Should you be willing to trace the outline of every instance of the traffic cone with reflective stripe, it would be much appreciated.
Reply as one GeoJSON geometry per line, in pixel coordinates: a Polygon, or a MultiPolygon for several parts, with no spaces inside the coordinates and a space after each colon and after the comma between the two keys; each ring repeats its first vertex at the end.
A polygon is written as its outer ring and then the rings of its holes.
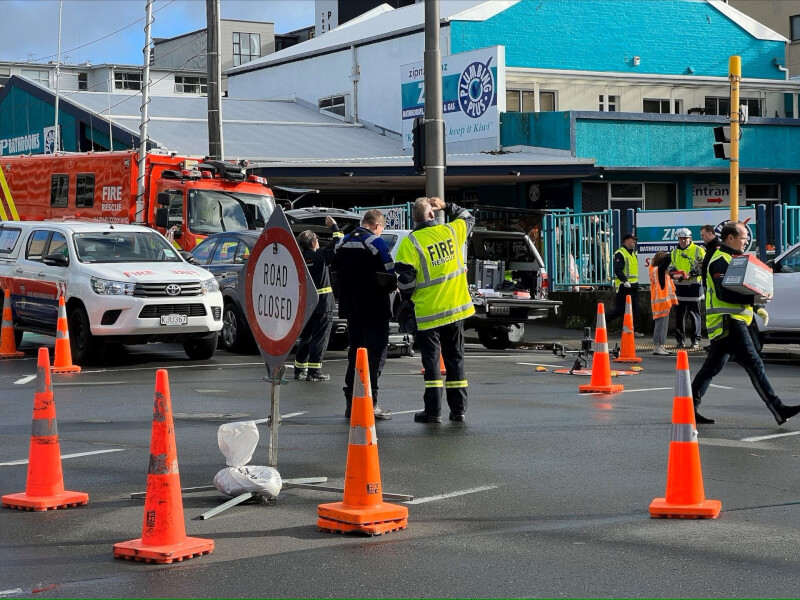
{"type": "Polygon", "coordinates": [[[633,318],[631,296],[627,294],[625,310],[623,321],[623,326],[620,350],[618,357],[614,359],[614,362],[623,363],[638,363],[643,362],[641,358],[636,356],[636,350],[633,318]]]}
{"type": "Polygon", "coordinates": [[[87,504],[89,495],[83,492],[65,491],[63,479],[56,413],[50,375],[49,353],[47,348],[41,346],[38,356],[36,391],[34,397],[33,415],[26,488],[24,493],[6,495],[2,497],[2,505],[6,507],[37,511],[71,507],[87,504]]]}
{"type": "Polygon", "coordinates": [[[665,498],[655,498],[650,505],[649,511],[652,518],[717,518],[721,509],[721,502],[717,500],[706,500],[705,497],[690,380],[687,351],[680,351],[677,360],[677,371],[672,418],[672,432],[669,451],[667,481],[665,498]]]}
{"type": "Polygon", "coordinates": [[[12,313],[11,309],[10,294],[10,290],[5,290],[4,297],[4,304],[2,314],[2,327],[0,330],[0,359],[21,357],[26,355],[22,352],[17,351],[14,334],[12,313]]]}
{"type": "Polygon", "coordinates": [[[604,393],[616,393],[623,390],[624,386],[620,384],[611,384],[611,378],[610,359],[608,347],[608,340],[606,326],[604,307],[604,303],[599,303],[598,306],[594,349],[592,363],[591,379],[589,384],[579,386],[579,393],[591,393],[595,392],[604,393]]]}
{"type": "Polygon", "coordinates": [[[55,344],[54,363],[52,369],[52,373],[75,373],[81,371],[81,366],[73,365],[72,360],[67,318],[64,297],[60,295],[59,301],[56,342],[55,344]]]}
{"type": "Polygon", "coordinates": [[[354,532],[376,535],[407,528],[408,507],[383,502],[377,441],[366,348],[358,348],[356,366],[355,392],[352,402],[351,421],[343,498],[342,502],[322,504],[318,505],[318,529],[337,533],[354,532]]]}
{"type": "Polygon", "coordinates": [[[170,563],[211,553],[214,549],[214,540],[186,536],[170,395],[167,370],[159,369],[156,374],[156,384],[151,435],[150,458],[141,538],[113,544],[113,557],[146,562],[170,563]]]}

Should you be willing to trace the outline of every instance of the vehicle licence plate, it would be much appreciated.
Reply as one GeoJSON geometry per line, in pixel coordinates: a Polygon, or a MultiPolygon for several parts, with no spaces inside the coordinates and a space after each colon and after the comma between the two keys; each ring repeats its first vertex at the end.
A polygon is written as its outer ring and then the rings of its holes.
{"type": "Polygon", "coordinates": [[[163,326],[167,326],[184,325],[188,323],[188,316],[180,314],[172,314],[168,315],[162,315],[160,318],[160,324],[163,326]]]}

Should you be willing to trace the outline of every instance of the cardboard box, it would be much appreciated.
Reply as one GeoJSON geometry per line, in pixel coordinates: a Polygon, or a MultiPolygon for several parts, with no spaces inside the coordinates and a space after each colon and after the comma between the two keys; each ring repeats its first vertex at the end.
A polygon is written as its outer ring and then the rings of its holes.
{"type": "Polygon", "coordinates": [[[755,302],[761,302],[773,295],[773,274],[772,269],[752,255],[733,256],[722,283],[725,288],[744,294],[755,294],[755,302]]]}

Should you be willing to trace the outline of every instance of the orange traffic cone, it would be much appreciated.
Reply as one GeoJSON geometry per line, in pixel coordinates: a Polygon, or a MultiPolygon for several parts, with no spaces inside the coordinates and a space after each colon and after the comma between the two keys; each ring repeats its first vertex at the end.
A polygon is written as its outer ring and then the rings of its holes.
{"type": "Polygon", "coordinates": [[[595,346],[593,355],[591,379],[589,384],[579,386],[579,393],[599,392],[604,393],[616,393],[623,390],[624,386],[620,384],[612,384],[611,379],[610,358],[608,348],[608,341],[605,318],[604,304],[599,302],[598,307],[595,340],[595,346]]]}
{"type": "Polygon", "coordinates": [[[64,297],[60,295],[58,314],[56,344],[55,342],[54,363],[52,369],[52,373],[75,373],[81,371],[81,367],[72,364],[72,360],[67,318],[64,297]]]}
{"type": "MultiPolygon", "coordinates": [[[[439,361],[440,365],[440,372],[442,376],[446,376],[446,369],[443,360],[443,356],[440,351],[439,361]]],[[[424,375],[425,371],[424,367],[420,369],[420,373],[424,375]]]]}
{"type": "Polygon", "coordinates": [[[147,562],[170,563],[211,553],[214,549],[214,540],[186,536],[171,405],[167,370],[159,369],[156,374],[155,396],[151,434],[150,458],[141,538],[114,544],[113,549],[114,557],[147,562]]]}
{"type": "Polygon", "coordinates": [[[672,433],[669,452],[666,494],[665,498],[655,498],[650,505],[649,511],[652,518],[717,518],[721,509],[721,502],[717,500],[706,500],[704,490],[692,395],[691,390],[687,351],[680,351],[677,360],[677,373],[672,418],[672,433]]]}
{"type": "Polygon", "coordinates": [[[356,369],[356,392],[353,397],[347,462],[346,467],[343,502],[320,504],[318,508],[318,527],[321,531],[338,532],[362,532],[373,536],[407,528],[408,507],[383,502],[376,433],[366,348],[359,348],[357,352],[356,369]]]}
{"type": "Polygon", "coordinates": [[[626,363],[638,363],[643,362],[641,358],[636,356],[636,352],[632,308],[631,297],[629,294],[626,298],[626,304],[623,322],[623,328],[619,355],[613,362],[626,363]]]}
{"type": "Polygon", "coordinates": [[[6,289],[4,295],[4,304],[2,314],[2,327],[0,330],[0,359],[21,357],[26,354],[16,351],[16,345],[14,335],[10,296],[10,291],[6,289]]]}
{"type": "Polygon", "coordinates": [[[70,507],[88,504],[88,493],[65,491],[64,486],[55,407],[50,376],[49,353],[47,348],[43,347],[39,349],[38,359],[36,391],[34,397],[33,415],[26,488],[24,493],[6,495],[2,497],[2,505],[6,507],[37,511],[70,507]]]}

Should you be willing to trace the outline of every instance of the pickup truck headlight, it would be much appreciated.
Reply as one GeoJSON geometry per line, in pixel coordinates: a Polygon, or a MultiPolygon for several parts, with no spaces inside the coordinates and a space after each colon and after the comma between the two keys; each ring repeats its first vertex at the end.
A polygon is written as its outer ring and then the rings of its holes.
{"type": "Polygon", "coordinates": [[[219,285],[217,279],[212,277],[212,278],[205,280],[201,281],[201,286],[204,294],[207,294],[219,291],[219,285]]]}
{"type": "Polygon", "coordinates": [[[91,277],[91,284],[92,288],[97,294],[104,295],[121,295],[134,296],[135,284],[131,283],[105,280],[99,278],[91,277]]]}

